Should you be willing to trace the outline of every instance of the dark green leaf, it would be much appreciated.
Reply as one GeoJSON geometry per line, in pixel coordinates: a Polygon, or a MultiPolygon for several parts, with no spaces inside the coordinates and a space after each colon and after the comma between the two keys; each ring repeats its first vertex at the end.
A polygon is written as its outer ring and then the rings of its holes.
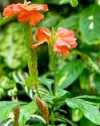
{"type": "Polygon", "coordinates": [[[100,74],[99,76],[98,74],[94,76],[94,82],[95,88],[97,93],[100,94],[100,74]]]}
{"type": "Polygon", "coordinates": [[[84,124],[87,126],[98,126],[92,123],[92,122],[85,118],[83,118],[80,122],[80,126],[84,126],[84,124]]]}
{"type": "Polygon", "coordinates": [[[72,84],[79,76],[82,72],[84,68],[84,66],[81,61],[74,61],[76,62],[72,61],[67,63],[61,68],[61,69],[57,71],[56,78],[56,83],[59,87],[64,88],[65,88],[72,84]]]}

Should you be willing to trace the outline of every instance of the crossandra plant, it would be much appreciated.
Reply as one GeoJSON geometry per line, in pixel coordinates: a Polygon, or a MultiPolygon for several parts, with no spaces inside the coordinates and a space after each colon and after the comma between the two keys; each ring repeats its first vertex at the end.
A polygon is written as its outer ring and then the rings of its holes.
{"type": "MultiPolygon", "coordinates": [[[[0,50],[0,84],[0,99],[1,97],[0,106],[1,113],[0,118],[0,126],[86,126],[96,126],[100,125],[100,99],[99,95],[100,91],[95,88],[100,88],[100,87],[94,86],[99,84],[100,70],[99,65],[99,54],[94,52],[99,49],[99,41],[98,39],[99,33],[97,33],[96,37],[91,37],[91,34],[94,35],[93,29],[94,25],[94,16],[90,14],[86,14],[87,8],[82,12],[82,16],[80,19],[80,24],[78,24],[79,20],[79,15],[71,16],[67,19],[60,20],[60,23],[56,26],[54,26],[51,21],[52,26],[49,24],[45,25],[46,19],[48,22],[48,16],[45,17],[43,14],[45,11],[50,17],[48,6],[47,4],[34,4],[30,2],[24,1],[24,3],[16,3],[6,6],[3,11],[3,16],[0,20],[0,41],[1,45],[0,50]],[[90,22],[89,27],[90,31],[86,29],[88,24],[86,20],[90,22]],[[77,24],[80,25],[80,29],[76,28],[77,24]],[[98,59],[98,64],[94,61],[98,59]],[[91,45],[90,40],[93,44],[93,46],[89,46],[91,45]],[[91,56],[94,56],[94,59],[92,60],[91,56]],[[87,56],[87,52],[89,53],[87,56]],[[87,20],[86,15],[88,18],[87,20]]],[[[62,0],[57,4],[70,3],[74,7],[78,6],[78,0],[62,1],[62,0]]],[[[100,10],[100,7],[98,6],[96,1],[95,5],[89,7],[91,13],[91,8],[95,8],[93,14],[97,15],[98,19],[98,13],[95,9],[100,10]]],[[[48,4],[53,2],[48,0],[48,4]]],[[[83,7],[79,5],[80,9],[83,7]]],[[[54,25],[56,21],[54,18],[54,25]]],[[[57,3],[55,0],[55,4],[57,3]]]]}

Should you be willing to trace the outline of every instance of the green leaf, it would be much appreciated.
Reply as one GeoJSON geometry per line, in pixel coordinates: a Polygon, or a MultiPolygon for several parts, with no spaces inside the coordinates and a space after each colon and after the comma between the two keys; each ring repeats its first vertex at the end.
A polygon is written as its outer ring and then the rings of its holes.
{"type": "Polygon", "coordinates": [[[25,123],[30,119],[31,115],[35,113],[37,111],[37,107],[34,101],[31,102],[25,105],[21,106],[20,113],[19,122],[20,126],[25,126],[25,123]]]}
{"type": "Polygon", "coordinates": [[[82,117],[83,117],[83,113],[78,109],[73,109],[72,112],[72,120],[75,122],[79,122],[82,117]]]}
{"type": "Polygon", "coordinates": [[[78,15],[74,15],[72,16],[71,16],[67,18],[65,18],[62,20],[60,22],[57,26],[57,27],[61,27],[73,29],[77,29],[78,28],[79,20],[79,16],[78,15]]]}
{"type": "Polygon", "coordinates": [[[9,115],[12,111],[14,107],[18,106],[20,103],[18,102],[14,102],[4,101],[0,101],[0,110],[2,114],[0,114],[0,122],[4,121],[4,120],[8,119],[9,115]]]}
{"type": "Polygon", "coordinates": [[[67,105],[73,109],[77,109],[77,108],[82,112],[84,116],[92,122],[98,125],[100,125],[100,114],[99,107],[95,105],[91,102],[86,101],[81,99],[74,98],[70,98],[72,99],[66,100],[67,105]]]}
{"type": "Polygon", "coordinates": [[[82,118],[82,120],[80,122],[80,126],[84,126],[84,124],[87,126],[98,126],[96,125],[87,119],[86,118],[82,118]]]}
{"type": "Polygon", "coordinates": [[[2,88],[6,90],[14,88],[16,85],[14,81],[14,80],[9,79],[7,76],[3,76],[1,77],[0,78],[0,88],[2,88]]]}
{"type": "Polygon", "coordinates": [[[96,73],[100,74],[100,69],[98,65],[94,59],[92,59],[94,58],[90,56],[85,53],[83,53],[79,51],[72,51],[75,53],[73,54],[80,55],[84,63],[84,64],[87,68],[88,69],[93,72],[98,72],[96,73]]]}
{"type": "Polygon", "coordinates": [[[56,96],[53,98],[53,102],[55,105],[55,110],[56,110],[62,106],[65,102],[66,99],[70,97],[71,97],[70,91],[69,93],[68,91],[62,89],[58,89],[56,92],[56,96]]]}
{"type": "Polygon", "coordinates": [[[26,121],[28,121],[32,115],[33,114],[37,111],[37,107],[34,101],[31,102],[27,104],[22,102],[23,103],[19,102],[15,102],[1,101],[0,104],[0,109],[2,114],[0,116],[0,122],[4,121],[9,118],[10,113],[12,112],[15,107],[20,105],[20,113],[19,122],[20,126],[25,126],[26,121]]]}
{"type": "Polygon", "coordinates": [[[32,0],[33,3],[44,3],[44,0],[32,0]]]}
{"type": "Polygon", "coordinates": [[[71,3],[72,7],[76,7],[78,4],[78,0],[70,0],[70,5],[71,3]]]}
{"type": "Polygon", "coordinates": [[[100,10],[100,6],[99,5],[95,5],[95,4],[91,6],[84,10],[82,14],[81,12],[80,19],[80,30],[82,38],[82,42],[86,43],[90,45],[95,44],[100,44],[100,12],[99,14],[100,10]]]}
{"type": "Polygon", "coordinates": [[[98,96],[90,95],[92,96],[86,95],[81,95],[83,96],[78,96],[75,98],[85,99],[83,100],[89,101],[97,105],[98,103],[100,106],[100,97],[98,96]]]}
{"type": "Polygon", "coordinates": [[[100,94],[100,75],[98,74],[97,73],[94,77],[94,80],[93,80],[95,87],[97,93],[100,94]]]}
{"type": "Polygon", "coordinates": [[[43,75],[42,77],[41,75],[39,79],[41,83],[49,89],[49,91],[51,91],[53,82],[54,82],[54,80],[49,78],[48,77],[47,75],[43,75]]]}
{"type": "Polygon", "coordinates": [[[32,0],[32,2],[39,3],[43,3],[54,4],[61,5],[69,3],[73,6],[71,7],[76,7],[78,4],[78,0],[32,0]]]}
{"type": "Polygon", "coordinates": [[[89,76],[90,77],[89,71],[85,69],[82,73],[79,79],[80,79],[80,86],[82,90],[90,91],[90,88],[91,84],[89,78],[90,80],[89,76]]]}
{"type": "Polygon", "coordinates": [[[58,0],[60,1],[56,0],[44,0],[44,2],[55,4],[63,5],[64,4],[70,3],[72,6],[72,7],[76,7],[78,4],[78,0],[58,0]]]}
{"type": "Polygon", "coordinates": [[[34,114],[30,117],[32,118],[26,123],[29,124],[31,123],[32,125],[33,126],[46,126],[46,122],[43,117],[42,117],[38,115],[34,114]],[[29,123],[29,122],[30,122],[30,123],[29,123]]]}
{"type": "Polygon", "coordinates": [[[0,27],[13,20],[15,18],[10,17],[12,18],[5,17],[1,18],[0,16],[0,27]]]}
{"type": "Polygon", "coordinates": [[[48,3],[49,3],[63,5],[61,4],[66,4],[70,2],[70,0],[58,0],[60,1],[56,0],[43,0],[48,3]]]}
{"type": "Polygon", "coordinates": [[[46,14],[45,20],[42,21],[39,25],[39,26],[44,27],[52,28],[53,26],[57,25],[57,24],[61,18],[62,17],[58,14],[53,12],[50,12],[46,14]]]}
{"type": "Polygon", "coordinates": [[[24,42],[25,38],[24,40],[24,34],[23,25],[18,23],[12,23],[8,25],[7,25],[1,33],[0,31],[0,57],[1,55],[4,59],[4,60],[8,67],[13,68],[23,67],[27,64],[26,57],[27,55],[25,46],[24,42]]]}
{"type": "Polygon", "coordinates": [[[98,73],[99,75],[100,73],[100,69],[98,65],[92,58],[87,55],[85,55],[82,57],[86,59],[84,59],[86,66],[87,64],[88,68],[89,66],[92,72],[92,70],[98,73]]]}
{"type": "Polygon", "coordinates": [[[82,72],[84,68],[84,66],[82,62],[80,61],[71,61],[67,63],[61,68],[61,69],[57,71],[56,76],[56,83],[59,87],[64,88],[68,87],[69,86],[79,77],[82,72]]]}

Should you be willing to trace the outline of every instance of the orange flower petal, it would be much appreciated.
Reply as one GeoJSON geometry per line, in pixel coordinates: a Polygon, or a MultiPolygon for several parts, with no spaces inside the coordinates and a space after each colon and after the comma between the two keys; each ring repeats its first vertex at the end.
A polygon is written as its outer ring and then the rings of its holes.
{"type": "Polygon", "coordinates": [[[71,30],[70,30],[63,28],[59,28],[57,32],[57,36],[61,38],[67,37],[74,36],[74,32],[71,30]]]}
{"type": "Polygon", "coordinates": [[[9,5],[4,9],[3,14],[5,16],[10,17],[15,15],[19,13],[20,11],[20,4],[13,4],[9,5]]]}
{"type": "Polygon", "coordinates": [[[21,11],[19,15],[17,17],[19,22],[20,22],[24,23],[29,22],[30,18],[30,16],[28,12],[24,10],[25,11],[21,11]]]}
{"type": "MultiPolygon", "coordinates": [[[[65,55],[69,53],[69,48],[65,41],[61,40],[59,40],[55,43],[54,47],[54,51],[62,55],[65,55]]],[[[70,46],[70,45],[69,44],[69,46],[70,46]]]]}
{"type": "Polygon", "coordinates": [[[8,6],[4,9],[3,14],[3,16],[5,16],[9,17],[14,16],[13,8],[12,7],[16,4],[13,4],[8,6]]]}
{"type": "Polygon", "coordinates": [[[76,48],[77,44],[74,32],[71,30],[66,29],[64,28],[60,28],[59,30],[58,28],[57,34],[57,38],[58,40],[62,40],[66,42],[66,45],[70,45],[68,47],[69,49],[73,48],[76,48]],[[69,47],[70,47],[71,48],[69,48],[69,47]]]}
{"type": "Polygon", "coordinates": [[[21,5],[22,8],[28,11],[34,11],[32,10],[40,11],[44,11],[42,12],[48,11],[48,5],[46,4],[34,4],[26,5],[25,4],[21,5]]]}
{"type": "Polygon", "coordinates": [[[61,40],[66,41],[66,43],[68,43],[71,47],[72,48],[76,48],[77,46],[76,38],[72,36],[73,37],[66,37],[61,40]]]}
{"type": "Polygon", "coordinates": [[[44,17],[40,12],[36,11],[32,11],[30,15],[30,18],[29,23],[33,26],[40,22],[44,17]]]}
{"type": "Polygon", "coordinates": [[[45,43],[43,42],[37,42],[39,43],[32,44],[32,48],[35,49],[33,48],[37,48],[41,45],[45,43]]]}
{"type": "Polygon", "coordinates": [[[7,17],[11,17],[15,15],[14,14],[11,7],[8,7],[4,9],[3,14],[3,15],[7,17]]]}
{"type": "Polygon", "coordinates": [[[48,42],[50,38],[50,33],[48,29],[46,28],[40,28],[36,31],[35,36],[36,40],[40,42],[48,42]]]}

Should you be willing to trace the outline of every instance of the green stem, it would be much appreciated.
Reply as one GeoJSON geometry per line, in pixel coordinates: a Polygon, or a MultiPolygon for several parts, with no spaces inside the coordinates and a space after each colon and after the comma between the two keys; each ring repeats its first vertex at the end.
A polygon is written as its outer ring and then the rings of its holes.
{"type": "Polygon", "coordinates": [[[24,28],[25,32],[25,38],[27,50],[28,56],[27,58],[29,71],[29,79],[30,77],[29,81],[30,80],[28,84],[26,85],[32,89],[33,87],[35,89],[37,94],[39,95],[38,88],[39,83],[38,76],[37,60],[37,54],[36,49],[32,49],[32,40],[33,42],[32,38],[33,40],[32,33],[32,27],[29,25],[25,25],[25,30],[24,28]]]}
{"type": "Polygon", "coordinates": [[[57,57],[53,49],[56,38],[54,29],[53,31],[52,29],[51,38],[51,39],[49,43],[48,42],[49,54],[49,67],[50,71],[54,73],[56,71],[57,65],[57,59],[56,61],[57,57]]]}
{"type": "MultiPolygon", "coordinates": [[[[49,43],[48,43],[48,49],[49,49],[49,68],[51,73],[52,73],[54,76],[55,77],[55,74],[56,74],[56,70],[57,70],[57,61],[58,61],[58,59],[56,54],[53,49],[54,49],[54,44],[56,40],[56,33],[55,33],[54,29],[52,29],[52,33],[51,33],[51,40],[49,41],[49,43]]],[[[53,92],[54,92],[54,95],[56,94],[56,84],[54,79],[54,91],[53,92]]],[[[55,79],[55,78],[54,78],[55,79]]]]}
{"type": "Polygon", "coordinates": [[[14,121],[14,122],[13,126],[19,126],[19,125],[18,121],[14,121]]]}
{"type": "Polygon", "coordinates": [[[55,126],[55,118],[53,110],[51,113],[51,122],[52,126],[55,126]]]}

